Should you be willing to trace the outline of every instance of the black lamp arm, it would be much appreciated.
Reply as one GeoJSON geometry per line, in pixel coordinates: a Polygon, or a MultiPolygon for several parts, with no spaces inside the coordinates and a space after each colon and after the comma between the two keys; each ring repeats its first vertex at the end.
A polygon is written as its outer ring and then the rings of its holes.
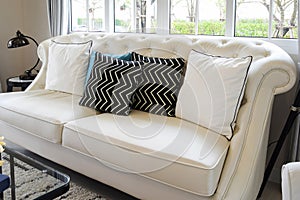
{"type": "MultiPolygon", "coordinates": [[[[31,68],[25,71],[26,74],[30,75],[32,71],[33,70],[37,67],[40,61],[40,59],[38,58],[35,65],[31,68]]],[[[30,39],[35,43],[38,48],[38,44],[37,41],[33,38],[29,36],[23,35],[21,32],[20,34],[24,37],[30,39]]]]}

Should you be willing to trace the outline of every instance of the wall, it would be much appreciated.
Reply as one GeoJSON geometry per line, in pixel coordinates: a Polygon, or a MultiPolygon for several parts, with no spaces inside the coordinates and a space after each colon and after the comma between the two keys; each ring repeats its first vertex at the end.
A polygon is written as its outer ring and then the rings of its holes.
{"type": "Polygon", "coordinates": [[[23,52],[23,48],[18,51],[8,50],[6,45],[8,40],[15,35],[16,29],[23,29],[23,8],[21,0],[1,0],[0,13],[0,25],[1,29],[0,34],[0,77],[2,88],[4,89],[6,84],[5,83],[6,78],[16,75],[23,71],[23,59],[24,61],[23,52]]]}
{"type": "Polygon", "coordinates": [[[29,42],[32,43],[28,46],[16,49],[6,49],[7,42],[10,38],[15,37],[16,30],[20,30],[23,34],[28,35],[36,39],[38,43],[50,37],[48,25],[46,0],[1,0],[0,5],[0,79],[3,91],[7,90],[6,89],[6,82],[5,82],[8,77],[17,76],[21,74],[35,64],[37,58],[35,45],[30,39],[29,42]]]}
{"type": "MultiPolygon", "coordinates": [[[[49,26],[48,27],[47,5],[47,0],[26,0],[26,2],[27,3],[23,5],[24,11],[24,30],[23,32],[32,37],[39,43],[50,37],[49,26]]],[[[36,62],[37,57],[36,52],[36,47],[35,45],[31,45],[31,49],[29,51],[27,48],[25,54],[24,59],[24,63],[27,69],[34,65],[36,62]]],[[[24,2],[25,2],[24,0],[20,0],[24,2]]]]}

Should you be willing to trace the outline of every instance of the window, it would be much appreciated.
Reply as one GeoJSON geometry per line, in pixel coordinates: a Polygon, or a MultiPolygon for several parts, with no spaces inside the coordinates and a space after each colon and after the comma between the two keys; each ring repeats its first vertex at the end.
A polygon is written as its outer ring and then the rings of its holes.
{"type": "Polygon", "coordinates": [[[191,34],[214,35],[225,35],[225,28],[226,6],[226,0],[180,0],[171,0],[170,12],[171,24],[170,32],[176,34],[191,34]]]}
{"type": "Polygon", "coordinates": [[[261,37],[268,37],[269,21],[269,13],[267,8],[260,2],[256,0],[238,0],[236,6],[236,17],[235,32],[235,36],[261,37]]]}
{"type": "Polygon", "coordinates": [[[207,35],[225,35],[226,17],[226,0],[217,0],[213,1],[209,0],[201,0],[199,3],[199,23],[198,34],[207,35]]]}
{"type": "Polygon", "coordinates": [[[297,14],[298,9],[297,0],[71,0],[72,4],[72,31],[98,31],[148,33],[180,34],[211,35],[223,35],[233,37],[246,37],[275,38],[298,38],[297,25],[297,14]]]}
{"type": "Polygon", "coordinates": [[[127,32],[148,33],[155,33],[157,25],[156,9],[157,1],[155,0],[115,0],[115,8],[114,12],[115,16],[115,32],[127,32]]]}
{"type": "Polygon", "coordinates": [[[297,24],[298,6],[297,0],[284,0],[278,1],[274,1],[273,6],[275,8],[274,10],[272,22],[273,26],[272,27],[272,37],[281,38],[296,38],[298,34],[296,24],[297,24]]]}
{"type": "Polygon", "coordinates": [[[238,0],[236,7],[236,17],[235,36],[265,37],[282,38],[296,38],[297,36],[296,24],[297,18],[297,0],[276,0],[272,1],[268,0],[238,0]]]}
{"type": "Polygon", "coordinates": [[[71,30],[74,31],[103,31],[104,29],[105,7],[104,0],[72,0],[71,5],[72,6],[71,13],[72,18],[71,16],[72,25],[71,30]]]}

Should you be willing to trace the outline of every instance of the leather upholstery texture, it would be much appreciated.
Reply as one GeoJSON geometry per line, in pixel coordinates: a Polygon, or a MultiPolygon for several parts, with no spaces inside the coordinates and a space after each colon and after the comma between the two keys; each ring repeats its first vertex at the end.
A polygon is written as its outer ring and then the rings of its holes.
{"type": "Polygon", "coordinates": [[[0,94],[0,135],[34,152],[65,166],[141,199],[212,199],[245,200],[256,199],[262,181],[265,165],[272,109],[275,95],[287,92],[295,85],[297,78],[297,70],[295,64],[288,54],[277,46],[267,42],[257,39],[199,36],[159,35],[150,34],[76,33],[49,39],[41,43],[38,48],[38,54],[43,64],[39,74],[25,92],[9,93],[0,94]],[[128,116],[118,116],[111,114],[98,113],[78,105],[80,97],[75,95],[45,90],[45,83],[47,71],[49,47],[51,40],[67,43],[93,41],[92,50],[112,54],[122,54],[132,51],[148,56],[171,58],[172,57],[181,57],[188,61],[188,56],[192,49],[208,54],[232,58],[252,56],[253,60],[250,66],[243,99],[237,117],[234,131],[230,139],[191,122],[178,118],[168,118],[138,111],[134,111],[128,116]]]}
{"type": "Polygon", "coordinates": [[[107,113],[72,121],[65,125],[63,136],[63,145],[93,157],[98,160],[109,163],[119,170],[129,173],[136,173],[163,183],[194,193],[206,196],[212,195],[216,188],[229,145],[228,141],[226,138],[190,122],[171,117],[166,117],[139,111],[133,111],[130,115],[130,117],[118,116],[107,113]]]}

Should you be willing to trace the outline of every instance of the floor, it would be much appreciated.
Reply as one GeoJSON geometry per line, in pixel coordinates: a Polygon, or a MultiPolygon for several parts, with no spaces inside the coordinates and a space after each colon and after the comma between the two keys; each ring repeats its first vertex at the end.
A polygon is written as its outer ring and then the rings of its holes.
{"type": "Polygon", "coordinates": [[[283,199],[281,197],[281,185],[279,183],[269,182],[268,182],[265,188],[261,198],[258,200],[279,200],[283,199]]]}
{"type": "MultiPolygon", "coordinates": [[[[42,158],[36,155],[17,146],[13,146],[16,148],[26,154],[41,161],[54,168],[69,175],[70,176],[72,181],[76,182],[76,183],[88,188],[93,191],[101,194],[106,198],[112,200],[137,200],[137,199],[131,196],[120,191],[103,184],[96,181],[80,174],[61,166],[54,163],[48,160],[42,158]]],[[[281,188],[280,184],[271,182],[268,182],[265,188],[261,198],[258,199],[260,200],[281,200],[281,188]]],[[[14,144],[8,144],[11,146],[14,144]]]]}

